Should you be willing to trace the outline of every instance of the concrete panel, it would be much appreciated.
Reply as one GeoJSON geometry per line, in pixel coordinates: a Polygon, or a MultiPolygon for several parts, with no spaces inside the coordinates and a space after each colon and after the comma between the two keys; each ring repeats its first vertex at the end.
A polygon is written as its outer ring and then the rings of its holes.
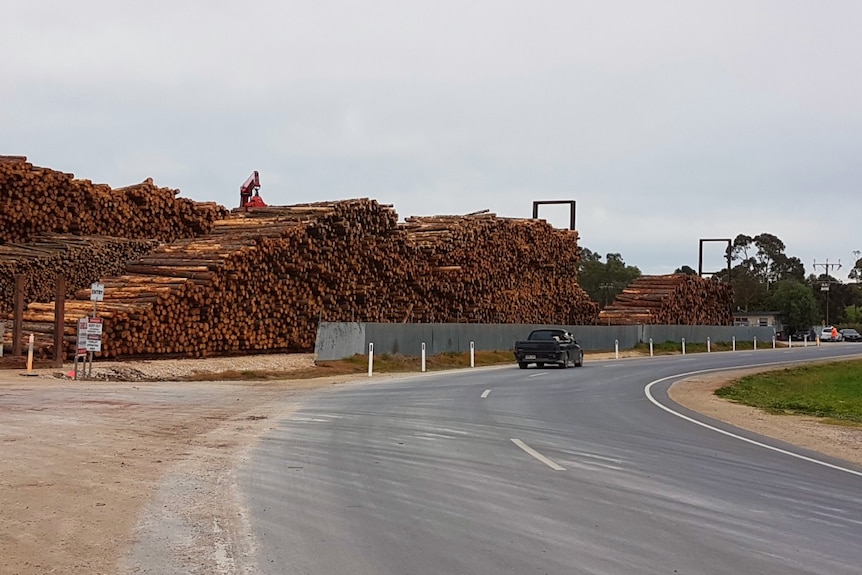
{"type": "Polygon", "coordinates": [[[358,354],[367,354],[367,348],[365,344],[366,334],[366,326],[362,323],[320,322],[318,327],[314,353],[317,360],[333,360],[346,358],[358,354]]]}

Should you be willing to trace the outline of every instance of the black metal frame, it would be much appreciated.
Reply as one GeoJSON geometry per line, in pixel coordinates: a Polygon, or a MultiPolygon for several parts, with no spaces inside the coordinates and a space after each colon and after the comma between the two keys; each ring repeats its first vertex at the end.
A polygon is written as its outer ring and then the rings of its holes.
{"type": "Polygon", "coordinates": [[[533,206],[532,219],[538,219],[539,206],[542,205],[554,204],[559,205],[564,205],[568,204],[570,207],[570,219],[569,230],[575,230],[576,214],[576,200],[548,200],[546,201],[533,201],[533,206]]]}
{"type": "MultiPolygon", "coordinates": [[[[732,250],[732,240],[728,238],[701,238],[699,241],[699,249],[698,272],[699,277],[703,277],[704,274],[703,269],[703,251],[704,243],[709,242],[725,242],[727,245],[726,250],[727,272],[727,279],[729,282],[731,278],[732,250]]],[[[712,275],[718,272],[706,272],[707,274],[712,275]]]]}

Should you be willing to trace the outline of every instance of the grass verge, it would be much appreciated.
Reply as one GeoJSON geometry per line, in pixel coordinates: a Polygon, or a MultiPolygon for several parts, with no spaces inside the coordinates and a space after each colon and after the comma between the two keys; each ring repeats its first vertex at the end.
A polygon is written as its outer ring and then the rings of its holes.
{"type": "MultiPolygon", "coordinates": [[[[324,377],[368,373],[368,355],[355,355],[341,360],[320,361],[312,368],[288,371],[242,370],[233,370],[218,372],[198,372],[183,379],[189,381],[254,381],[296,379],[307,379],[324,377]]],[[[396,354],[380,354],[374,356],[373,369],[375,373],[421,372],[421,358],[396,354]]],[[[426,371],[437,371],[470,367],[470,356],[468,352],[460,353],[451,352],[426,357],[426,371]]],[[[474,351],[474,362],[477,367],[506,364],[514,364],[514,358],[511,351],[474,351]]]]}
{"type": "Polygon", "coordinates": [[[760,408],[770,413],[806,415],[827,419],[831,422],[849,425],[862,425],[862,359],[824,364],[795,367],[742,377],[732,384],[716,390],[716,395],[739,403],[760,408]]]}

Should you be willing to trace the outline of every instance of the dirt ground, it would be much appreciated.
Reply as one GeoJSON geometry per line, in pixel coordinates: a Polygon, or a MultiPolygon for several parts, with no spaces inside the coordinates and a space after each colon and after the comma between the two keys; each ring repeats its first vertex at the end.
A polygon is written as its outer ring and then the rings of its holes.
{"type": "MultiPolygon", "coordinates": [[[[290,415],[302,393],[365,379],[355,376],[264,382],[213,382],[75,381],[57,378],[68,370],[37,370],[31,378],[14,371],[0,371],[0,574],[17,575],[54,573],[121,574],[255,574],[253,538],[233,474],[259,436],[290,415]]],[[[740,373],[697,377],[674,386],[670,395],[675,401],[714,418],[862,465],[862,429],[827,426],[811,418],[772,416],[716,398],[712,391],[740,373]]],[[[300,370],[314,366],[312,354],[219,359],[97,364],[95,375],[137,379],[151,377],[167,379],[202,370],[300,370]]]]}

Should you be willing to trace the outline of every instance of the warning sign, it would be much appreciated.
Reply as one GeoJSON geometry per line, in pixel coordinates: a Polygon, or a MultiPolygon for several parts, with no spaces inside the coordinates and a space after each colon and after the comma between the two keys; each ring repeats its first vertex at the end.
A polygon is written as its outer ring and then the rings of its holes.
{"type": "Polygon", "coordinates": [[[78,319],[77,342],[77,353],[82,356],[88,352],[101,352],[103,324],[103,318],[86,317],[78,319]]]}

